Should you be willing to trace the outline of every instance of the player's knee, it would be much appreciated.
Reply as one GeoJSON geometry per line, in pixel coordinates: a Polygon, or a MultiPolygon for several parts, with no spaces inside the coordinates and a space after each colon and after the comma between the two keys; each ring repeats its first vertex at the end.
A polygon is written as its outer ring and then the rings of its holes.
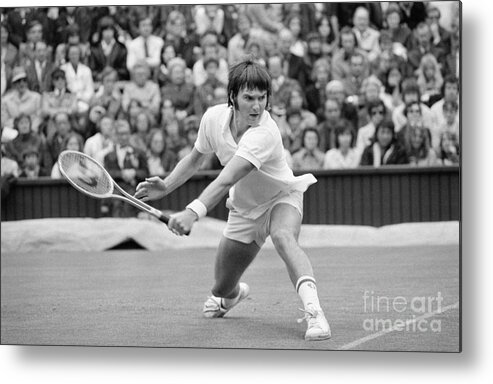
{"type": "Polygon", "coordinates": [[[271,232],[271,237],[275,247],[279,250],[280,249],[289,249],[293,247],[296,243],[296,240],[294,235],[290,230],[286,229],[278,229],[271,232]]]}

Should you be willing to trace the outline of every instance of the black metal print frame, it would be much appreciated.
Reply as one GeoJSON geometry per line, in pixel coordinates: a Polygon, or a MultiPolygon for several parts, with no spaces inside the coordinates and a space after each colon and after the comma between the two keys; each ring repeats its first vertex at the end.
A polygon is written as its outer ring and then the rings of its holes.
{"type": "MultiPolygon", "coordinates": [[[[184,94],[196,100],[211,83],[226,89],[223,79],[229,65],[247,52],[254,61],[267,68],[273,78],[268,110],[280,127],[295,126],[297,118],[306,123],[313,115],[318,136],[337,141],[335,128],[329,135],[326,101],[339,98],[329,93],[342,84],[345,94],[335,104],[356,133],[372,123],[372,110],[382,105],[395,126],[396,136],[404,141],[406,129],[414,131],[411,101],[404,102],[404,93],[416,91],[423,125],[438,156],[428,166],[401,164],[377,167],[376,154],[369,164],[351,169],[296,170],[295,175],[310,172],[319,180],[304,193],[303,218],[299,242],[313,265],[318,297],[332,331],[330,340],[305,341],[306,322],[299,323],[301,302],[273,242],[269,239],[242,278],[250,285],[250,295],[223,318],[209,319],[201,315],[215,278],[214,259],[229,211],[225,198],[198,223],[187,239],[173,235],[163,224],[146,217],[107,217],[108,203],[82,195],[64,180],[47,177],[13,179],[2,176],[1,345],[114,346],[233,349],[449,352],[462,351],[461,296],[461,185],[460,132],[453,154],[442,148],[444,130],[460,129],[461,7],[459,1],[402,3],[372,2],[363,3],[221,4],[216,7],[193,5],[108,6],[2,9],[2,33],[8,31],[2,77],[2,157],[9,157],[7,138],[15,129],[11,95],[21,79],[26,77],[31,91],[39,93],[43,104],[30,121],[51,140],[51,116],[42,109],[52,90],[37,80],[36,51],[29,38],[46,42],[54,71],[59,65],[70,79],[70,46],[77,45],[96,89],[103,86],[105,73],[116,73],[127,111],[114,113],[114,120],[129,119],[132,97],[146,97],[126,86],[134,81],[134,69],[146,61],[151,70],[149,90],[157,90],[160,100],[156,108],[142,102],[139,108],[149,110],[151,124],[166,130],[170,101],[183,136],[191,114],[201,115],[184,94]],[[139,21],[147,17],[158,44],[149,51],[132,43],[140,37],[139,21]],[[171,66],[185,65],[185,86],[173,84],[164,46],[172,46],[178,58],[171,66]],[[300,112],[292,105],[289,86],[284,94],[279,89],[297,82],[304,103],[300,112]],[[288,29],[299,34],[286,49],[282,47],[288,29]],[[104,29],[113,29],[116,40],[101,44],[104,29]],[[204,67],[217,65],[216,80],[210,80],[204,67]],[[42,26],[42,37],[30,36],[30,27],[42,26]],[[448,86],[459,90],[456,100],[447,99],[448,86]],[[397,86],[391,78],[393,71],[401,76],[397,86]],[[201,56],[213,45],[213,58],[201,56]],[[316,68],[327,66],[327,79],[316,68]],[[377,96],[371,95],[371,85],[377,85],[377,96]],[[381,100],[372,104],[371,96],[381,100]]],[[[163,200],[151,203],[156,209],[171,212],[185,209],[221,171],[217,170],[203,170],[163,200]]],[[[80,127],[85,120],[94,135],[99,119],[95,92],[91,99],[78,98],[73,127],[89,137],[80,127]]],[[[379,143],[376,132],[367,144],[364,151],[379,143]]],[[[228,102],[228,94],[217,94],[217,101],[228,102]]]]}

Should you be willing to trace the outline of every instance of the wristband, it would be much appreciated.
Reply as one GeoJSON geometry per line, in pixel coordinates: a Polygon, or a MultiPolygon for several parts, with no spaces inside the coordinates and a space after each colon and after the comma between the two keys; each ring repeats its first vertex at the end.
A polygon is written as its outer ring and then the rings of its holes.
{"type": "Polygon", "coordinates": [[[196,199],[186,206],[186,208],[191,210],[197,215],[199,219],[206,216],[207,214],[207,208],[200,200],[196,199]]]}

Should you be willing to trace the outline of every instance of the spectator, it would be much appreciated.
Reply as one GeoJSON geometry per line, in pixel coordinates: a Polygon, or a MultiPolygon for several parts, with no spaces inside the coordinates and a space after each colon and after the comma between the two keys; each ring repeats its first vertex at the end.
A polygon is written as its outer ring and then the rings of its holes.
{"type": "Polygon", "coordinates": [[[415,39],[413,40],[412,47],[408,53],[408,60],[414,70],[418,69],[422,58],[426,54],[430,54],[434,56],[442,66],[447,53],[443,46],[434,44],[433,39],[429,25],[423,22],[419,24],[416,28],[415,33],[415,39]]]}
{"type": "Polygon", "coordinates": [[[384,93],[389,96],[387,98],[392,101],[392,110],[403,103],[401,93],[401,82],[403,77],[401,72],[398,67],[390,67],[388,71],[387,71],[385,75],[384,86],[384,93]]]}
{"type": "Polygon", "coordinates": [[[310,77],[309,68],[302,57],[297,56],[290,51],[294,43],[294,37],[291,31],[287,29],[284,29],[279,32],[279,51],[283,60],[282,62],[283,74],[289,78],[297,80],[303,90],[310,84],[310,77]]]}
{"type": "Polygon", "coordinates": [[[416,72],[417,76],[417,82],[420,89],[421,97],[421,101],[430,106],[436,101],[440,94],[443,83],[443,78],[436,58],[431,54],[426,54],[421,59],[420,66],[416,72]]]}
{"type": "Polygon", "coordinates": [[[69,115],[65,112],[58,112],[54,117],[55,128],[55,132],[52,137],[47,139],[48,150],[51,157],[51,163],[56,162],[60,153],[63,151],[65,141],[69,134],[73,132],[73,130],[70,122],[69,115]]]}
{"type": "Polygon", "coordinates": [[[6,89],[10,88],[11,81],[13,68],[18,60],[18,50],[16,46],[9,41],[10,34],[9,33],[8,27],[6,22],[2,22],[0,25],[0,48],[1,56],[0,60],[2,77],[0,82],[1,88],[0,95],[3,95],[5,93],[6,89]]]}
{"type": "Polygon", "coordinates": [[[187,32],[185,16],[180,12],[174,9],[169,15],[166,21],[166,26],[165,43],[171,43],[174,47],[177,55],[185,60],[188,68],[192,68],[196,59],[195,55],[195,44],[194,39],[189,37],[187,32]]]}
{"type": "Polygon", "coordinates": [[[401,84],[402,104],[395,108],[392,114],[392,121],[394,122],[395,130],[398,133],[406,123],[407,119],[404,113],[405,108],[409,103],[414,102],[420,102],[420,107],[424,125],[427,127],[431,127],[433,123],[432,119],[432,115],[429,107],[420,101],[421,100],[421,96],[419,87],[415,79],[409,78],[404,80],[401,84]]]}
{"type": "Polygon", "coordinates": [[[26,71],[29,89],[30,89],[41,94],[47,91],[50,86],[51,80],[50,75],[54,68],[54,65],[48,57],[48,49],[45,42],[42,41],[37,43],[34,52],[32,61],[28,60],[26,63],[26,71]]]}
{"type": "MultiPolygon", "coordinates": [[[[4,201],[10,192],[10,188],[15,182],[20,175],[21,170],[18,163],[13,159],[9,157],[5,151],[5,140],[2,134],[0,167],[1,177],[0,183],[1,189],[1,200],[4,205],[4,201]]],[[[3,135],[3,129],[2,132],[3,135]]]]}
{"type": "Polygon", "coordinates": [[[27,75],[23,67],[15,67],[12,76],[12,82],[13,88],[2,97],[1,106],[1,124],[5,127],[13,127],[13,123],[15,118],[22,114],[26,114],[31,117],[33,131],[37,132],[40,124],[41,96],[39,93],[29,90],[27,79],[27,75]]]}
{"type": "Polygon", "coordinates": [[[100,73],[100,79],[102,83],[96,91],[90,102],[91,108],[98,106],[104,108],[105,112],[114,118],[116,118],[121,110],[122,106],[122,100],[123,96],[118,84],[119,77],[117,71],[113,68],[107,67],[100,73]]]}
{"type": "Polygon", "coordinates": [[[296,13],[289,15],[286,21],[286,26],[292,34],[293,38],[293,42],[290,49],[291,53],[296,56],[301,57],[305,57],[307,52],[307,42],[305,41],[305,37],[302,31],[302,25],[300,16],[296,13]]]}
{"type": "MultiPolygon", "coordinates": [[[[307,46],[306,49],[305,60],[311,70],[313,70],[315,62],[322,58],[326,59],[327,55],[324,54],[322,50],[322,42],[320,34],[317,32],[312,32],[307,35],[306,42],[307,46]]],[[[313,77],[313,71],[312,73],[312,79],[313,77]]]]}
{"type": "Polygon", "coordinates": [[[371,75],[364,80],[361,87],[361,92],[358,105],[359,105],[358,117],[358,121],[360,126],[368,124],[371,118],[369,111],[367,107],[368,103],[382,101],[387,109],[392,112],[393,108],[391,96],[384,93],[383,85],[377,77],[373,75],[371,75]]]}
{"type": "Polygon", "coordinates": [[[426,8],[423,2],[400,1],[396,3],[400,10],[401,18],[401,23],[405,24],[410,30],[414,30],[419,24],[425,21],[426,17],[426,8]]]}
{"type": "Polygon", "coordinates": [[[361,153],[355,148],[354,149],[355,135],[354,130],[349,125],[345,124],[339,127],[336,131],[336,147],[327,151],[324,157],[323,169],[351,169],[359,166],[361,153]]]}
{"type": "Polygon", "coordinates": [[[439,161],[441,164],[446,166],[457,165],[460,163],[460,150],[459,145],[458,136],[451,132],[442,132],[440,137],[439,154],[439,161]]]}
{"type": "Polygon", "coordinates": [[[154,128],[149,132],[147,158],[147,165],[150,176],[156,176],[163,177],[175,167],[177,161],[174,153],[166,148],[165,134],[160,128],[154,128]]]}
{"type": "Polygon", "coordinates": [[[370,64],[370,72],[379,78],[383,83],[385,80],[385,76],[391,68],[395,67],[403,74],[407,76],[413,76],[412,68],[408,65],[406,49],[396,43],[392,43],[390,32],[383,30],[380,34],[379,40],[381,52],[377,58],[370,64]]]}
{"type": "Polygon", "coordinates": [[[460,33],[461,30],[460,25],[460,17],[458,14],[452,21],[450,52],[445,56],[442,69],[444,76],[452,75],[456,77],[460,77],[460,44],[461,40],[460,33]]]}
{"type": "Polygon", "coordinates": [[[201,117],[208,108],[213,105],[214,97],[214,90],[219,87],[224,88],[226,87],[226,84],[221,83],[217,78],[216,74],[219,66],[219,62],[214,58],[209,58],[204,62],[204,66],[206,70],[207,74],[207,79],[203,85],[195,90],[194,103],[195,103],[194,108],[195,114],[200,117],[201,117]]]}
{"type": "Polygon", "coordinates": [[[36,179],[39,177],[50,176],[40,165],[40,154],[36,149],[32,148],[28,148],[23,154],[22,170],[19,177],[22,178],[36,179]]]}
{"type": "Polygon", "coordinates": [[[428,137],[429,142],[432,142],[432,138],[431,136],[430,129],[424,124],[423,119],[421,105],[419,102],[413,101],[406,105],[404,112],[407,119],[407,122],[397,134],[397,138],[401,144],[401,145],[406,146],[410,136],[409,131],[419,128],[424,130],[428,137]]]}
{"type": "Polygon", "coordinates": [[[293,112],[299,112],[301,117],[301,124],[303,128],[311,127],[315,128],[317,124],[317,119],[315,114],[306,109],[306,102],[304,98],[304,94],[300,88],[295,88],[290,91],[289,96],[287,107],[288,113],[293,112]]]}
{"type": "Polygon", "coordinates": [[[122,100],[122,107],[123,111],[128,112],[131,99],[139,102],[142,108],[148,112],[153,119],[153,123],[157,121],[157,117],[161,100],[160,91],[157,84],[150,80],[150,68],[144,60],[136,63],[132,69],[131,75],[132,81],[126,84],[125,83],[122,100]]]}
{"type": "MultiPolygon", "coordinates": [[[[83,151],[84,144],[81,136],[75,132],[72,132],[66,137],[62,146],[63,150],[69,150],[81,152],[83,151]]],[[[51,170],[51,178],[57,179],[61,179],[62,175],[57,160],[54,164],[51,170]]]]}
{"type": "Polygon", "coordinates": [[[222,34],[224,26],[224,12],[219,5],[208,4],[206,5],[197,5],[195,8],[194,17],[196,33],[200,36],[203,36],[206,32],[213,29],[218,36],[222,34]]]}
{"type": "Polygon", "coordinates": [[[243,14],[238,15],[237,25],[238,33],[231,38],[228,43],[228,64],[231,65],[241,60],[247,53],[247,48],[251,42],[255,38],[259,39],[260,31],[252,29],[251,22],[247,15],[243,14]]]}
{"type": "Polygon", "coordinates": [[[118,75],[118,78],[122,80],[129,80],[129,73],[126,66],[127,60],[127,50],[124,44],[118,41],[118,33],[114,22],[112,18],[106,16],[101,19],[98,24],[98,42],[91,47],[91,54],[89,58],[89,66],[92,70],[95,81],[101,81],[102,77],[101,78],[102,73],[107,66],[115,69],[118,75]]]}
{"type": "Polygon", "coordinates": [[[459,106],[457,101],[446,100],[442,105],[443,115],[444,120],[436,127],[432,129],[431,133],[435,147],[437,147],[439,142],[439,137],[445,132],[450,132],[456,135],[458,138],[460,134],[460,128],[458,116],[459,110],[459,106]]]}
{"type": "Polygon", "coordinates": [[[357,105],[357,98],[346,98],[347,94],[346,93],[345,87],[343,82],[336,80],[332,80],[327,84],[326,89],[326,97],[335,99],[339,103],[341,110],[342,117],[350,122],[355,130],[359,127],[357,105]]]}
{"type": "Polygon", "coordinates": [[[132,147],[137,149],[140,151],[145,153],[147,150],[147,137],[151,128],[151,122],[146,112],[142,111],[136,115],[135,126],[131,126],[131,131],[133,132],[130,138],[129,142],[132,147]]]}
{"type": "Polygon", "coordinates": [[[341,81],[351,76],[350,59],[353,54],[357,52],[366,55],[366,53],[357,47],[357,39],[353,30],[348,27],[344,27],[340,32],[340,46],[333,54],[331,67],[332,71],[332,79],[341,81]]]}
{"type": "Polygon", "coordinates": [[[326,98],[326,87],[330,79],[330,61],[324,58],[316,60],[313,66],[312,75],[313,82],[306,90],[307,110],[315,114],[320,121],[323,117],[323,108],[326,98]]]}
{"type": "Polygon", "coordinates": [[[114,118],[110,115],[103,115],[97,125],[99,131],[92,136],[87,139],[84,145],[83,152],[90,156],[102,164],[104,163],[104,158],[110,151],[114,150],[115,135],[114,130],[114,118]]]}
{"type": "Polygon", "coordinates": [[[306,127],[303,123],[301,113],[300,111],[292,110],[287,110],[286,120],[288,128],[284,134],[287,134],[289,138],[289,143],[287,147],[290,153],[294,153],[298,151],[302,147],[303,143],[303,132],[306,127]]]}
{"type": "Polygon", "coordinates": [[[131,69],[135,67],[136,64],[142,61],[146,62],[148,66],[152,71],[160,66],[161,60],[160,55],[164,42],[162,38],[152,34],[152,21],[148,16],[144,16],[139,19],[139,36],[129,42],[127,48],[128,52],[127,57],[127,68],[131,69]]]}
{"type": "MultiPolygon", "coordinates": [[[[104,165],[113,179],[128,193],[133,195],[137,183],[144,180],[148,175],[147,161],[145,153],[142,152],[130,145],[130,137],[131,135],[130,126],[126,120],[118,120],[115,125],[116,141],[116,146],[104,157],[104,165]]],[[[112,215],[115,217],[127,217],[136,216],[136,209],[130,205],[116,199],[112,199],[112,215]]]]}
{"type": "Polygon", "coordinates": [[[358,104],[358,99],[360,95],[361,88],[363,81],[366,77],[366,71],[367,63],[364,55],[360,53],[356,52],[351,55],[349,62],[350,66],[349,69],[349,73],[347,77],[343,79],[343,82],[347,96],[355,99],[355,104],[358,104]]]}
{"type": "Polygon", "coordinates": [[[360,165],[378,167],[387,165],[404,164],[408,164],[409,162],[405,149],[400,145],[395,136],[394,125],[392,121],[388,120],[383,120],[376,128],[375,136],[372,144],[366,147],[362,155],[360,165]]]}
{"type": "Polygon", "coordinates": [[[184,60],[180,58],[175,58],[168,64],[169,70],[170,82],[161,89],[161,95],[162,99],[167,99],[171,101],[175,109],[175,117],[180,121],[186,117],[193,114],[194,110],[194,95],[195,91],[193,85],[186,82],[185,76],[186,68],[186,64],[184,60]]]}
{"type": "Polygon", "coordinates": [[[29,61],[34,61],[34,54],[37,43],[43,41],[43,26],[41,22],[37,19],[33,19],[27,24],[26,33],[26,42],[20,43],[19,48],[19,64],[25,67],[29,61]]]}
{"type": "Polygon", "coordinates": [[[338,127],[345,124],[345,121],[342,115],[341,106],[337,99],[332,98],[328,98],[325,103],[324,108],[324,120],[319,124],[317,128],[319,132],[320,136],[320,141],[319,146],[321,150],[325,153],[330,149],[336,147],[336,137],[335,132],[338,127]]]}
{"type": "Polygon", "coordinates": [[[317,129],[310,127],[303,129],[302,138],[302,147],[300,150],[293,154],[292,159],[293,162],[292,167],[293,170],[317,170],[322,169],[324,158],[324,154],[318,147],[320,139],[317,129]]]}
{"type": "Polygon", "coordinates": [[[429,4],[426,10],[426,18],[425,22],[429,25],[432,38],[433,45],[438,46],[443,49],[446,55],[450,53],[451,45],[451,34],[444,28],[440,24],[441,12],[436,6],[429,4]]]}
{"type": "Polygon", "coordinates": [[[66,73],[67,87],[77,98],[77,111],[80,117],[81,116],[89,111],[89,104],[94,94],[94,86],[92,73],[90,68],[80,62],[81,54],[81,48],[77,45],[70,45],[67,50],[68,62],[62,65],[61,69],[66,73]]]}
{"type": "Polygon", "coordinates": [[[405,140],[405,146],[410,165],[424,167],[434,166],[439,165],[435,151],[431,147],[429,137],[429,132],[425,128],[419,127],[414,127],[407,130],[405,140]]]}
{"type": "Polygon", "coordinates": [[[164,43],[161,54],[161,64],[154,74],[154,79],[158,84],[161,87],[168,84],[170,80],[169,79],[169,67],[168,69],[169,64],[173,59],[177,57],[174,46],[170,43],[164,43]]]}
{"type": "Polygon", "coordinates": [[[367,57],[370,62],[377,58],[380,52],[379,41],[379,35],[380,33],[376,30],[370,27],[369,22],[369,11],[364,7],[358,7],[355,11],[353,17],[353,22],[354,26],[353,28],[359,48],[363,50],[367,53],[367,57]]]}
{"type": "MultiPolygon", "coordinates": [[[[431,109],[432,119],[432,123],[430,127],[432,134],[434,138],[433,142],[438,144],[438,136],[437,131],[440,131],[446,124],[446,118],[444,108],[444,104],[448,101],[457,103],[457,106],[459,106],[459,80],[455,76],[451,75],[445,78],[442,88],[441,92],[442,98],[438,101],[432,105],[431,109]]],[[[459,109],[455,116],[455,125],[459,128],[459,109]]]]}
{"type": "Polygon", "coordinates": [[[279,55],[275,55],[268,58],[267,65],[268,70],[271,76],[272,88],[271,104],[274,106],[277,106],[281,108],[285,108],[289,101],[289,95],[292,90],[296,88],[301,88],[300,84],[295,80],[287,77],[283,74],[283,70],[282,57],[279,55]]]}
{"type": "Polygon", "coordinates": [[[368,124],[360,128],[357,133],[356,149],[361,156],[365,148],[371,144],[374,137],[376,128],[383,120],[387,118],[387,110],[382,100],[377,100],[375,101],[371,101],[367,103],[366,108],[370,117],[370,120],[368,124]]]}
{"type": "Polygon", "coordinates": [[[211,58],[216,59],[219,64],[216,74],[217,79],[224,84],[227,84],[228,80],[228,64],[225,59],[220,57],[219,46],[217,40],[217,35],[212,32],[209,32],[203,36],[201,40],[202,54],[202,58],[196,61],[193,67],[193,84],[195,87],[199,87],[203,85],[207,78],[207,73],[204,65],[205,61],[211,58]]]}
{"type": "Polygon", "coordinates": [[[80,51],[80,56],[79,60],[81,64],[87,65],[90,54],[90,46],[88,41],[82,42],[80,36],[81,31],[80,30],[79,25],[74,23],[67,27],[67,34],[65,39],[63,43],[59,44],[56,48],[55,53],[55,65],[60,66],[68,62],[68,50],[70,46],[78,46],[80,51]]]}
{"type": "Polygon", "coordinates": [[[52,161],[48,153],[46,140],[44,136],[32,130],[31,119],[27,114],[21,114],[14,119],[14,128],[18,133],[16,137],[5,145],[5,150],[6,156],[16,161],[20,165],[22,165],[24,161],[24,153],[31,148],[37,152],[39,159],[39,163],[44,172],[47,173],[51,168],[52,161]]]}
{"type": "Polygon", "coordinates": [[[399,6],[395,4],[390,4],[385,14],[385,18],[388,30],[390,32],[392,41],[394,44],[398,45],[399,49],[404,49],[406,53],[409,46],[412,34],[411,30],[405,23],[401,23],[401,14],[399,6]]]}
{"type": "Polygon", "coordinates": [[[317,30],[320,36],[322,45],[321,50],[323,56],[330,58],[332,57],[337,48],[337,41],[334,34],[329,21],[328,17],[322,16],[320,20],[318,21],[317,26],[317,30]]]}
{"type": "Polygon", "coordinates": [[[227,93],[227,88],[222,86],[214,89],[212,104],[211,106],[227,103],[228,96],[227,93]]]}

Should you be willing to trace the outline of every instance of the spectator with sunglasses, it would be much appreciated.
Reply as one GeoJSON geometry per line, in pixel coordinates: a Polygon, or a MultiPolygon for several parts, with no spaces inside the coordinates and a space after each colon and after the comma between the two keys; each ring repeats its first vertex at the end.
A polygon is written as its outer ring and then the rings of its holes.
{"type": "Polygon", "coordinates": [[[366,147],[370,145],[374,137],[376,128],[387,116],[387,110],[383,101],[379,100],[377,101],[372,101],[367,104],[366,108],[370,117],[369,123],[359,129],[357,133],[356,145],[356,149],[361,155],[366,147]]]}

